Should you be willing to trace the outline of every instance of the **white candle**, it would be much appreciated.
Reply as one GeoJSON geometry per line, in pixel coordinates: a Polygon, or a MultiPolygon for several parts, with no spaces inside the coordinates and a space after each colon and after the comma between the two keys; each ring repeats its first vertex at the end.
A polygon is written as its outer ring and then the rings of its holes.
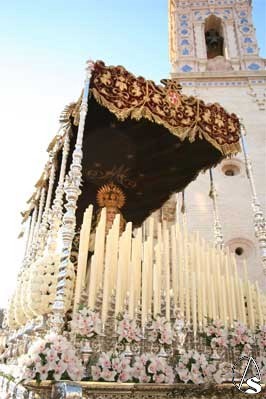
{"type": "Polygon", "coordinates": [[[172,285],[173,289],[174,301],[176,308],[178,305],[178,273],[177,268],[178,270],[177,255],[177,247],[176,230],[175,225],[171,225],[171,253],[172,273],[172,285]]]}
{"type": "Polygon", "coordinates": [[[95,257],[96,256],[92,255],[91,260],[91,270],[90,279],[89,290],[88,307],[93,310],[95,305],[96,287],[96,276],[97,270],[95,261],[95,257]]]}
{"type": "Polygon", "coordinates": [[[164,231],[164,263],[165,275],[165,279],[166,307],[166,318],[169,322],[170,320],[170,266],[169,247],[169,232],[167,228],[165,226],[164,231]]]}
{"type": "Polygon", "coordinates": [[[194,336],[196,336],[197,330],[197,298],[196,279],[196,273],[194,272],[192,272],[192,310],[192,316],[193,328],[194,336]]]}
{"type": "Polygon", "coordinates": [[[147,310],[148,312],[147,305],[147,284],[148,272],[147,274],[148,268],[148,243],[146,242],[144,242],[144,257],[142,267],[142,327],[144,327],[147,320],[147,310]]]}
{"type": "Polygon", "coordinates": [[[75,292],[74,303],[73,311],[76,312],[81,298],[82,289],[84,288],[86,271],[88,254],[90,235],[92,215],[93,210],[93,206],[89,205],[88,209],[84,212],[83,223],[81,228],[79,250],[78,261],[75,292]]]}

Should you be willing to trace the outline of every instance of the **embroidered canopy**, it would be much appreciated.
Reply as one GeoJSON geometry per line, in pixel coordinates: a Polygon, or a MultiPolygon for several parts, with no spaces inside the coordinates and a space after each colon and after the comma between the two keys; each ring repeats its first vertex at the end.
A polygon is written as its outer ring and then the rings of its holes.
{"type": "MultiPolygon", "coordinates": [[[[216,165],[225,157],[233,155],[240,151],[239,137],[240,133],[240,124],[235,114],[229,114],[218,104],[206,104],[200,99],[183,94],[182,89],[176,80],[165,79],[161,81],[162,85],[157,85],[152,81],[140,77],[136,77],[121,66],[106,66],[103,62],[99,61],[94,64],[91,80],[83,144],[83,181],[82,192],[79,198],[77,213],[77,224],[81,223],[83,213],[90,202],[97,208],[96,195],[98,188],[109,182],[117,184],[126,193],[126,203],[123,209],[125,219],[139,225],[152,212],[162,206],[173,192],[182,191],[201,171],[216,165]]],[[[71,151],[74,147],[79,119],[81,96],[77,103],[66,108],[64,116],[72,128],[71,151]]],[[[50,151],[58,138],[48,147],[50,151]]],[[[60,150],[57,157],[60,165],[60,150]]],[[[69,166],[71,161],[69,156],[69,166]]]]}

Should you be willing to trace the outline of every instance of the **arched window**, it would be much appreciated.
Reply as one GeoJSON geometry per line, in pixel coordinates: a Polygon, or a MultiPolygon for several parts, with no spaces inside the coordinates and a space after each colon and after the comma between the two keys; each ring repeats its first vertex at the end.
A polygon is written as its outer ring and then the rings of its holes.
{"type": "Polygon", "coordinates": [[[213,58],[217,56],[223,56],[224,54],[224,43],[222,23],[221,19],[214,15],[211,15],[206,19],[205,24],[205,38],[207,53],[207,58],[209,59],[213,58]]]}

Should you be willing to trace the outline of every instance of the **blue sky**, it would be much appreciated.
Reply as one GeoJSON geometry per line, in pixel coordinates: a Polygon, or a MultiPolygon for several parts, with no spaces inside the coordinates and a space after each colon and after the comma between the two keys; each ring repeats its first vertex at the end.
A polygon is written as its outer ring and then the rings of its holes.
{"type": "MultiPolygon", "coordinates": [[[[77,99],[83,86],[85,61],[89,58],[102,59],[108,64],[122,64],[134,73],[157,81],[169,75],[170,67],[168,59],[168,27],[167,0],[44,0],[10,0],[1,2],[0,25],[0,36],[1,58],[0,69],[1,149],[0,165],[2,194],[0,198],[1,218],[0,240],[1,244],[0,307],[5,306],[16,281],[17,272],[22,260],[24,243],[16,239],[20,229],[20,211],[25,209],[25,202],[31,195],[35,184],[47,159],[46,147],[58,128],[58,116],[66,104],[77,99]]],[[[265,28],[266,14],[266,0],[253,0],[254,18],[261,55],[266,58],[265,28]]]]}
{"type": "MultiPolygon", "coordinates": [[[[169,71],[168,52],[168,31],[167,0],[102,0],[98,1],[94,0],[57,0],[35,1],[20,0],[1,3],[1,15],[0,19],[2,31],[1,48],[7,62],[12,60],[25,63],[31,63],[36,68],[61,69],[62,64],[68,69],[76,66],[81,67],[89,55],[94,59],[104,59],[107,63],[122,64],[134,72],[156,79],[167,75],[169,71]]],[[[262,56],[266,57],[266,45],[265,41],[266,33],[266,0],[253,0],[254,18],[262,56]]]]}

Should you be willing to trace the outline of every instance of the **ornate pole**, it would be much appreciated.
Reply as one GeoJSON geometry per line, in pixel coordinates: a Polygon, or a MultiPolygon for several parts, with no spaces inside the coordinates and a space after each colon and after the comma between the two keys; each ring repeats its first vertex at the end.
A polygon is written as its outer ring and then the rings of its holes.
{"type": "Polygon", "coordinates": [[[29,232],[29,236],[27,241],[25,255],[25,259],[28,256],[31,245],[32,244],[33,236],[34,231],[37,218],[37,204],[36,204],[33,211],[31,218],[29,232]]]}
{"type": "Polygon", "coordinates": [[[30,251],[29,256],[29,263],[33,260],[34,260],[38,247],[38,238],[39,230],[43,212],[44,207],[45,203],[46,189],[45,187],[42,187],[40,197],[38,211],[38,215],[36,223],[34,227],[33,237],[30,249],[28,250],[30,251]]]}
{"type": "Polygon", "coordinates": [[[57,236],[60,226],[62,217],[63,207],[64,183],[65,178],[67,161],[69,153],[70,145],[69,132],[69,128],[64,138],[63,137],[64,143],[62,153],[62,160],[60,169],[60,173],[58,183],[55,194],[54,202],[53,202],[51,215],[50,222],[50,228],[48,240],[48,251],[51,253],[55,253],[57,245],[57,236]]]}
{"type": "Polygon", "coordinates": [[[261,257],[264,275],[266,276],[266,221],[262,210],[261,205],[258,199],[255,185],[252,165],[251,161],[248,155],[246,142],[245,137],[247,134],[245,127],[241,121],[240,133],[241,143],[242,145],[245,162],[247,178],[248,178],[250,185],[252,197],[252,206],[254,217],[254,225],[255,235],[258,241],[259,246],[261,254],[261,257]],[[243,127],[243,133],[241,132],[243,127]]]}
{"type": "Polygon", "coordinates": [[[215,187],[213,177],[212,170],[210,167],[209,171],[210,175],[210,190],[209,195],[212,200],[213,205],[214,221],[214,242],[216,247],[222,249],[224,246],[224,241],[222,232],[222,228],[219,215],[217,203],[217,192],[215,187]]]}
{"type": "Polygon", "coordinates": [[[47,195],[43,214],[38,234],[37,245],[37,257],[42,255],[44,249],[46,236],[48,228],[48,221],[51,202],[52,193],[55,180],[55,156],[57,151],[58,145],[58,143],[55,147],[54,151],[50,152],[50,165],[51,163],[49,174],[49,181],[47,195]]]}
{"type": "Polygon", "coordinates": [[[93,66],[93,62],[87,62],[85,85],[80,110],[80,120],[78,130],[77,138],[69,173],[66,177],[65,182],[66,206],[65,204],[66,211],[63,217],[62,234],[63,245],[61,258],[60,262],[56,296],[53,306],[52,329],[60,334],[64,325],[65,305],[66,276],[70,257],[71,247],[75,231],[76,219],[75,213],[77,206],[77,201],[80,194],[80,189],[82,174],[82,145],[86,114],[87,114],[89,86],[91,73],[93,66]]]}

